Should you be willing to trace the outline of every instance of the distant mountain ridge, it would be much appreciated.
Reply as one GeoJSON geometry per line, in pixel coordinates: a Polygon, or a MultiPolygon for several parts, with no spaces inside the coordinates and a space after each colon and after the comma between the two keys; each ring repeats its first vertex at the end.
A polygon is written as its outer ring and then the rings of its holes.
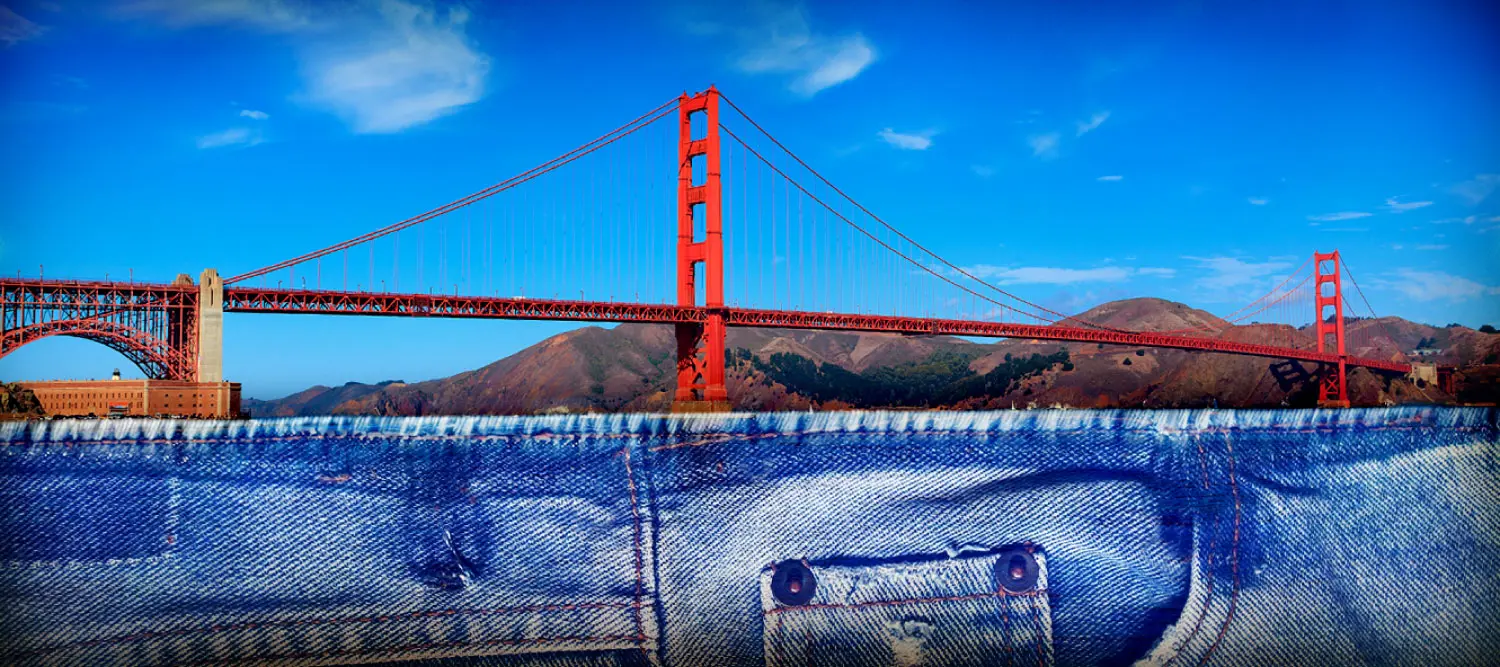
{"type": "MultiPolygon", "coordinates": [[[[978,409],[1060,405],[1074,407],[1248,407],[1311,406],[1317,397],[1312,365],[1261,358],[1170,350],[1009,339],[984,344],[952,337],[799,330],[735,328],[726,337],[731,359],[727,381],[732,407],[749,411],[900,407],[978,409]]],[[[445,378],[418,382],[350,383],[337,387],[317,386],[271,402],[247,399],[243,405],[257,417],[339,414],[395,415],[645,411],[668,410],[675,378],[673,329],[666,325],[623,324],[611,329],[589,326],[557,335],[484,367],[445,378]]],[[[1489,377],[1481,366],[1500,363],[1500,337],[1461,327],[1438,328],[1391,317],[1347,322],[1349,337],[1366,327],[1382,327],[1402,348],[1355,349],[1353,355],[1398,359],[1422,342],[1439,352],[1421,360],[1477,369],[1468,373],[1475,378],[1489,377]]],[[[1212,314],[1153,297],[1108,302],[1079,315],[1083,319],[1110,327],[1160,331],[1225,327],[1224,338],[1246,340],[1271,335],[1312,341],[1311,327],[1259,324],[1232,327],[1212,314]]],[[[1357,369],[1350,372],[1350,391],[1357,404],[1451,403],[1455,398],[1430,387],[1357,369]]],[[[1480,381],[1480,401],[1495,383],[1480,381]]]]}

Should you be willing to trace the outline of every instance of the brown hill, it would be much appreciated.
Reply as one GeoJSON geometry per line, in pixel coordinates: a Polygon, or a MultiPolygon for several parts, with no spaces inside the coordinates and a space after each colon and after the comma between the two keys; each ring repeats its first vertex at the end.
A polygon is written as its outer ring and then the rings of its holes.
{"type": "MultiPolygon", "coordinates": [[[[1067,350],[1069,362],[1030,373],[981,396],[959,399],[948,406],[967,409],[1060,405],[1078,407],[1261,407],[1311,405],[1317,396],[1313,365],[1257,357],[1023,340],[978,343],[952,337],[766,329],[730,329],[728,348],[749,350],[756,361],[735,363],[727,377],[731,403],[739,410],[838,409],[849,401],[811,398],[818,394],[799,377],[780,376],[765,363],[775,354],[789,354],[865,376],[880,369],[911,368],[933,359],[961,359],[974,374],[983,375],[1011,360],[1067,350]]],[[[610,329],[586,327],[555,336],[480,369],[426,382],[317,387],[274,401],[246,401],[256,416],[327,414],[526,414],[559,411],[647,411],[668,409],[674,381],[672,328],[661,325],[624,324],[610,329]]],[[[1442,352],[1432,358],[1445,363],[1473,365],[1500,353],[1500,337],[1461,327],[1437,328],[1393,318],[1349,322],[1350,339],[1363,328],[1380,326],[1395,336],[1404,350],[1386,349],[1381,356],[1397,358],[1431,338],[1442,352]]],[[[1225,326],[1219,318],[1179,303],[1155,299],[1133,299],[1102,304],[1080,316],[1107,327],[1163,331],[1225,326]]],[[[1350,375],[1351,392],[1358,403],[1448,402],[1454,399],[1432,387],[1418,387],[1407,381],[1358,370],[1350,375]]],[[[1312,332],[1279,325],[1259,324],[1228,328],[1222,335],[1235,340],[1263,339],[1268,335],[1311,342],[1312,332]]]]}

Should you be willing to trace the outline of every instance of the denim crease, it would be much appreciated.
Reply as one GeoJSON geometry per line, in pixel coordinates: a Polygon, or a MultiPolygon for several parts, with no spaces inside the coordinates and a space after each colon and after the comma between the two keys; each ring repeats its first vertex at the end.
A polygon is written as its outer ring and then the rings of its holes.
{"type": "Polygon", "coordinates": [[[1054,411],[398,418],[305,418],[232,422],[134,420],[0,424],[0,664],[215,664],[247,660],[289,664],[680,665],[1487,664],[1499,656],[1500,462],[1495,409],[1404,407],[1329,411],[1054,411]],[[776,566],[800,562],[817,586],[807,602],[789,604],[772,589],[776,566]],[[1005,590],[1006,557],[1019,548],[1032,555],[1038,576],[1029,591],[1005,590]]]}

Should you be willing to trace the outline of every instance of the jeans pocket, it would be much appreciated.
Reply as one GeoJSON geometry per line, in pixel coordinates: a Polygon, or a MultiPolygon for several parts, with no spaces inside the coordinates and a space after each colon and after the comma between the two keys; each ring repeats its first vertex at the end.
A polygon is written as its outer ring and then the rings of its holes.
{"type": "Polygon", "coordinates": [[[1045,667],[1054,663],[1045,556],[1030,545],[975,554],[854,563],[787,561],[767,567],[761,575],[765,664],[771,667],[815,665],[900,665],[904,666],[1035,665],[1045,667]]]}

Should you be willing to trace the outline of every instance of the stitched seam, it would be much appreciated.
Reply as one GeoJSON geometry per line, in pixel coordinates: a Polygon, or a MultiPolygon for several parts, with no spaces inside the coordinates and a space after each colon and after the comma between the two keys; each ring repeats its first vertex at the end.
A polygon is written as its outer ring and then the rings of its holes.
{"type": "Polygon", "coordinates": [[[210,634],[266,628],[282,628],[321,625],[338,625],[376,623],[456,616],[476,616],[602,609],[620,609],[629,607],[631,603],[619,602],[602,602],[553,605],[534,605],[488,609],[455,609],[412,612],[403,614],[319,619],[303,619],[280,621],[251,622],[161,631],[145,631],[108,638],[86,640],[10,654],[4,657],[15,658],[73,649],[202,634],[210,634]]]}
{"type": "Polygon", "coordinates": [[[1228,473],[1234,509],[1231,549],[1231,563],[1232,585],[1227,614],[1215,639],[1199,663],[1204,664],[1209,660],[1225,636],[1228,628],[1234,617],[1240,585],[1238,566],[1239,562],[1238,548],[1240,535],[1241,505],[1235,474],[1235,463],[1231,439],[1226,435],[1225,440],[1228,459],[1228,473]]]}
{"type": "Polygon", "coordinates": [[[1035,591],[1028,593],[1011,593],[1001,590],[999,591],[967,595],[902,599],[848,604],[842,603],[821,603],[772,608],[763,612],[764,615],[781,614],[801,611],[823,609],[855,609],[871,607],[896,606],[905,604],[955,602],[987,599],[999,597],[1033,598],[1038,596],[1041,591],[1035,591]]]}
{"type": "Polygon", "coordinates": [[[302,433],[289,435],[241,436],[227,439],[221,438],[195,438],[191,439],[155,438],[86,439],[57,441],[8,441],[5,446],[37,445],[50,446],[135,444],[195,444],[238,445],[261,444],[270,442],[342,439],[351,440],[434,440],[450,441],[455,439],[474,440],[526,439],[531,440],[560,440],[593,438],[603,440],[613,440],[635,438],[647,439],[656,436],[652,434],[623,433],[533,434],[454,434],[408,435],[396,433],[384,434],[356,434],[302,433]]]}
{"type": "MultiPolygon", "coordinates": [[[[572,636],[519,639],[425,643],[378,649],[350,649],[317,653],[312,652],[286,654],[237,659],[231,659],[236,662],[279,660],[383,654],[437,648],[451,648],[473,646],[515,646],[570,642],[638,641],[642,638],[638,635],[605,635],[601,636],[572,636]]],[[[177,663],[181,665],[200,665],[223,664],[222,658],[188,663],[177,663]]]]}
{"type": "Polygon", "coordinates": [[[784,664],[786,661],[784,657],[784,650],[782,646],[782,641],[781,632],[784,620],[783,616],[778,614],[776,617],[776,623],[772,633],[773,637],[772,649],[773,657],[778,665],[784,664]]]}
{"type": "MultiPolygon", "coordinates": [[[[1216,536],[1212,530],[1209,535],[1209,543],[1205,566],[1206,581],[1203,607],[1187,637],[1182,641],[1179,652],[1173,655],[1168,664],[1176,661],[1189,646],[1199,631],[1212,606],[1214,585],[1213,563],[1215,554],[1216,536]]],[[[1203,478],[1203,486],[1206,491],[1210,489],[1210,481],[1207,470],[1206,453],[1200,438],[1195,436],[1194,441],[1198,451],[1203,478]]]]}
{"type": "MultiPolygon", "coordinates": [[[[704,438],[693,441],[660,445],[648,448],[651,453],[690,447],[696,447],[720,444],[738,444],[755,440],[816,435],[857,436],[910,436],[915,437],[953,435],[992,436],[1005,436],[1025,429],[995,431],[979,430],[938,430],[908,431],[904,430],[860,431],[837,430],[811,431],[771,432],[759,434],[729,434],[704,438]]],[[[1437,430],[1459,432],[1488,430],[1488,427],[1468,427],[1462,426],[1442,427],[1424,422],[1415,426],[1389,426],[1371,427],[1355,426],[1298,428],[1264,427],[1221,427],[1180,429],[1163,427],[1112,430],[1117,433],[1186,434],[1246,432],[1251,433],[1342,433],[1354,428],[1370,432],[1385,431],[1437,430]]],[[[1048,431],[1029,431],[1035,433],[1073,433],[1094,430],[1085,426],[1075,429],[1048,431]]],[[[1114,422],[1124,418],[1113,418],[1114,422]]]]}
{"type": "Polygon", "coordinates": [[[644,583],[644,567],[642,545],[642,526],[633,474],[630,463],[630,448],[628,444],[622,451],[628,486],[630,503],[633,520],[633,542],[635,577],[635,584],[633,610],[635,628],[637,636],[644,637],[644,622],[642,608],[642,602],[644,583]]]}
{"type": "MultiPolygon", "coordinates": [[[[146,438],[98,439],[58,441],[6,441],[4,447],[134,444],[196,444],[239,445],[294,440],[332,439],[369,440],[449,440],[458,439],[479,440],[523,438],[529,440],[595,439],[610,440],[635,438],[646,439],[669,437],[673,434],[630,433],[624,434],[600,433],[557,434],[476,434],[420,435],[386,434],[366,435],[305,433],[296,435],[243,437],[232,439],[156,439],[146,438]]],[[[1339,433],[1354,429],[1371,432],[1390,431],[1435,430],[1459,432],[1493,431],[1491,426],[1443,426],[1423,421],[1407,426],[1368,426],[1358,423],[1337,426],[1307,427],[1251,426],[1196,428],[1149,427],[1145,428],[1119,429],[1112,432],[1170,434],[1193,433],[1339,433]]],[[[761,434],[726,434],[685,443],[676,443],[648,448],[653,452],[673,449],[763,438],[812,435],[852,435],[856,436],[907,435],[913,436],[950,435],[1002,436],[1026,429],[994,430],[975,430],[953,429],[914,431],[888,429],[879,431],[859,431],[843,430],[772,432],[761,434]]],[[[1093,423],[1076,428],[1036,431],[1040,433],[1070,433],[1092,430],[1093,423]]],[[[1125,417],[1115,417],[1100,421],[1123,422],[1125,417]]]]}
{"type": "Polygon", "coordinates": [[[1033,617],[1036,622],[1036,626],[1034,634],[1038,660],[1038,667],[1045,667],[1045,657],[1043,644],[1045,640],[1043,624],[1042,621],[1039,604],[1030,605],[1033,617]]]}
{"type": "Polygon", "coordinates": [[[1002,596],[1001,603],[1001,615],[1004,638],[1003,644],[1007,660],[1007,665],[1014,665],[1014,650],[1012,645],[1014,642],[1010,626],[1010,606],[1008,601],[1002,596]]]}

